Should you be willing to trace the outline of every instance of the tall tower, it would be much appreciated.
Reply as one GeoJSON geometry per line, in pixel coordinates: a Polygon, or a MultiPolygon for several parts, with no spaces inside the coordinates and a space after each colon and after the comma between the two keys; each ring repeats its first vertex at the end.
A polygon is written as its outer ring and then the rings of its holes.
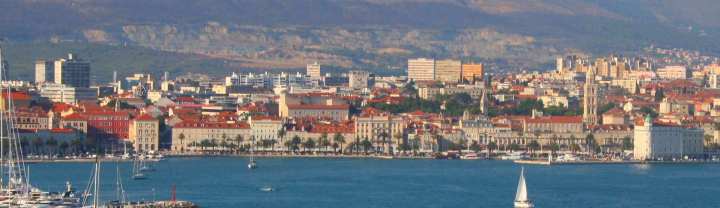
{"type": "Polygon", "coordinates": [[[593,125],[598,124],[597,108],[598,88],[597,84],[595,82],[595,67],[590,66],[586,72],[586,80],[584,86],[583,111],[583,122],[587,125],[593,125]]]}

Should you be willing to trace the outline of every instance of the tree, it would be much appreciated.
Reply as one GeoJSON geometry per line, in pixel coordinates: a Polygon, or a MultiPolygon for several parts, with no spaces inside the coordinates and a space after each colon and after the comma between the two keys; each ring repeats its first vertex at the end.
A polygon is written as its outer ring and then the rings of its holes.
{"type": "Polygon", "coordinates": [[[343,143],[345,143],[345,138],[339,133],[335,133],[334,137],[333,135],[333,140],[335,144],[339,144],[340,151],[342,154],[343,150],[343,143]]]}
{"type": "Polygon", "coordinates": [[[417,134],[415,134],[411,142],[411,149],[413,150],[414,154],[417,154],[417,151],[419,151],[421,142],[420,136],[417,134]]]}
{"type": "Polygon", "coordinates": [[[518,144],[514,143],[513,143],[511,144],[510,144],[509,148],[511,152],[516,151],[520,149],[520,146],[518,144]]]}
{"type": "Polygon", "coordinates": [[[307,140],[306,138],[306,141],[302,143],[302,144],[304,151],[308,151],[306,150],[309,149],[311,150],[316,147],[316,143],[312,138],[308,138],[307,140]]]}
{"type": "Polygon", "coordinates": [[[534,140],[529,143],[528,142],[527,148],[532,152],[530,153],[534,153],[535,151],[540,149],[540,144],[536,141],[538,140],[534,140]]]}
{"type": "Polygon", "coordinates": [[[470,150],[474,151],[472,152],[477,152],[481,150],[481,148],[477,141],[472,141],[470,147],[469,145],[470,150]]]}
{"type": "Polygon", "coordinates": [[[492,154],[493,150],[497,149],[498,147],[497,143],[494,141],[490,141],[492,142],[488,143],[487,147],[489,154],[492,154]]]}
{"type": "Polygon", "coordinates": [[[291,142],[292,146],[291,146],[293,151],[295,151],[299,149],[299,145],[303,142],[302,141],[299,136],[296,135],[292,138],[291,142]]]}
{"type": "Polygon", "coordinates": [[[46,145],[49,150],[48,152],[50,155],[54,155],[56,153],[56,149],[58,145],[58,141],[52,137],[51,137],[47,140],[46,141],[46,145]]]}
{"type": "Polygon", "coordinates": [[[324,148],[324,150],[328,150],[326,149],[330,146],[330,142],[326,133],[324,136],[320,138],[319,142],[318,142],[320,147],[324,148]]]}
{"type": "Polygon", "coordinates": [[[589,151],[593,151],[593,153],[598,153],[595,151],[597,147],[599,147],[597,143],[593,134],[591,133],[587,135],[585,139],[585,142],[587,146],[587,150],[589,151]]]}
{"type": "Polygon", "coordinates": [[[622,146],[623,150],[632,150],[634,146],[633,143],[632,139],[629,137],[627,136],[623,138],[622,142],[622,146]]]}
{"type": "Polygon", "coordinates": [[[580,145],[579,145],[575,143],[574,143],[569,146],[570,152],[571,150],[573,154],[581,150],[580,145]]]}
{"type": "Polygon", "coordinates": [[[236,144],[237,148],[236,152],[237,151],[240,152],[240,148],[244,140],[243,136],[239,134],[237,135],[236,135],[234,140],[236,144]]]}
{"type": "Polygon", "coordinates": [[[63,141],[61,142],[60,142],[59,146],[60,152],[62,155],[66,155],[67,154],[67,150],[70,146],[70,145],[67,141],[63,141]]]}
{"type": "Polygon", "coordinates": [[[32,140],[32,144],[34,148],[34,153],[37,154],[41,154],[41,150],[43,146],[45,143],[42,139],[42,138],[37,137],[32,140]]]}
{"type": "Polygon", "coordinates": [[[360,146],[362,146],[365,154],[367,154],[368,150],[373,147],[372,142],[371,143],[367,137],[361,142],[360,146]]]}
{"type": "Polygon", "coordinates": [[[184,134],[185,133],[180,133],[178,137],[179,141],[180,139],[181,147],[181,152],[184,152],[184,146],[185,148],[184,141],[186,138],[184,134]]]}
{"type": "Polygon", "coordinates": [[[550,144],[550,149],[552,154],[553,154],[558,151],[559,151],[560,147],[560,145],[556,143],[554,143],[554,142],[550,144]]]}

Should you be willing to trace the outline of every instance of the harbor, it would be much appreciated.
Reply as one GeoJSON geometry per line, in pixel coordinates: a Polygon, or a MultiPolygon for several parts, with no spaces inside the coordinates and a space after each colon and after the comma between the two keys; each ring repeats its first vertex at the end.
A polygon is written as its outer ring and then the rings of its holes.
{"type": "MultiPolygon", "coordinates": [[[[247,167],[248,159],[239,157],[169,157],[155,165],[156,172],[148,172],[146,180],[129,180],[131,163],[120,163],[124,187],[129,201],[159,201],[171,199],[172,187],[176,186],[176,195],[179,200],[188,200],[203,208],[250,207],[334,208],[340,206],[350,208],[381,207],[446,207],[476,205],[480,207],[512,207],[517,190],[520,169],[524,166],[528,197],[532,200],[536,207],[566,207],[574,201],[582,201],[588,207],[642,207],[673,208],[673,201],[685,200],[684,205],[699,207],[709,204],[720,204],[713,191],[720,183],[715,178],[720,177],[720,166],[713,164],[675,165],[636,164],[600,165],[567,165],[549,166],[523,165],[504,160],[391,160],[348,158],[256,158],[257,168],[250,171],[247,167]],[[689,198],[702,197],[707,199],[703,204],[689,198]],[[271,187],[273,191],[263,191],[264,187],[271,187]],[[588,180],[589,176],[603,180],[588,180]],[[361,192],[364,197],[356,197],[361,192]]],[[[57,181],[71,181],[77,187],[87,186],[87,177],[92,167],[92,163],[39,163],[30,165],[33,183],[46,190],[64,190],[63,184],[57,181]]],[[[100,188],[102,197],[108,199],[115,199],[115,163],[102,163],[102,177],[105,185],[100,188]]]]}

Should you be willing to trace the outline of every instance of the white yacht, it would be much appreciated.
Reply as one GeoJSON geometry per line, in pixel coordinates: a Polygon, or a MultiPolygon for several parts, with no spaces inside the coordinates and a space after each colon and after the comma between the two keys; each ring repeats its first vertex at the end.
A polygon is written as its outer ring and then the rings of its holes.
{"type": "Polygon", "coordinates": [[[501,160],[519,160],[528,159],[527,155],[526,155],[522,152],[513,152],[506,155],[500,157],[501,160]]]}
{"type": "Polygon", "coordinates": [[[514,205],[515,208],[532,208],[535,206],[532,202],[528,197],[526,184],[524,174],[524,168],[522,168],[517,189],[514,205]]]}

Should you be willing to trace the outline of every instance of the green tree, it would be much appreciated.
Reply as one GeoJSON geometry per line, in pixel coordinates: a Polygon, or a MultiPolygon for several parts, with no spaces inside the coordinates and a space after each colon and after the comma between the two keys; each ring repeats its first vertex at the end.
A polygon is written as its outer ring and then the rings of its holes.
{"type": "Polygon", "coordinates": [[[540,149],[540,144],[536,141],[538,140],[534,140],[529,143],[528,143],[527,147],[529,151],[530,149],[531,153],[533,153],[538,150],[540,149]]]}
{"type": "Polygon", "coordinates": [[[181,152],[182,152],[186,151],[184,149],[185,146],[184,141],[186,138],[184,133],[180,133],[178,137],[179,141],[180,139],[181,146],[180,144],[181,148],[181,152]]]}
{"type": "Polygon", "coordinates": [[[632,150],[634,146],[633,143],[632,139],[629,137],[627,136],[623,138],[622,142],[622,146],[623,150],[632,150]]]}
{"type": "Polygon", "coordinates": [[[481,148],[477,141],[472,141],[470,147],[469,145],[470,150],[474,151],[472,152],[477,152],[481,150],[481,148]]]}
{"type": "Polygon", "coordinates": [[[373,147],[372,142],[371,143],[367,137],[361,142],[360,146],[362,146],[364,153],[367,154],[369,149],[373,147]]]}
{"type": "Polygon", "coordinates": [[[311,150],[316,147],[316,142],[311,138],[309,138],[305,140],[306,141],[302,143],[302,144],[304,151],[308,151],[306,150],[309,149],[311,150]]]}
{"type": "Polygon", "coordinates": [[[298,136],[296,135],[292,138],[291,142],[293,151],[295,151],[299,150],[299,147],[302,142],[301,138],[298,136]]]}
{"type": "MultiPolygon", "coordinates": [[[[345,139],[344,136],[339,133],[335,133],[334,137],[333,135],[333,140],[335,144],[339,144],[340,151],[342,154],[343,150],[343,143],[345,143],[345,139]]],[[[337,150],[336,151],[337,153],[337,150]]]]}
{"type": "Polygon", "coordinates": [[[244,141],[244,137],[241,135],[239,134],[235,136],[234,141],[235,142],[237,147],[236,151],[239,152],[241,146],[244,141]]]}
{"type": "Polygon", "coordinates": [[[489,154],[492,154],[493,150],[496,150],[498,147],[497,143],[494,141],[492,141],[488,143],[487,147],[489,154]]]}

